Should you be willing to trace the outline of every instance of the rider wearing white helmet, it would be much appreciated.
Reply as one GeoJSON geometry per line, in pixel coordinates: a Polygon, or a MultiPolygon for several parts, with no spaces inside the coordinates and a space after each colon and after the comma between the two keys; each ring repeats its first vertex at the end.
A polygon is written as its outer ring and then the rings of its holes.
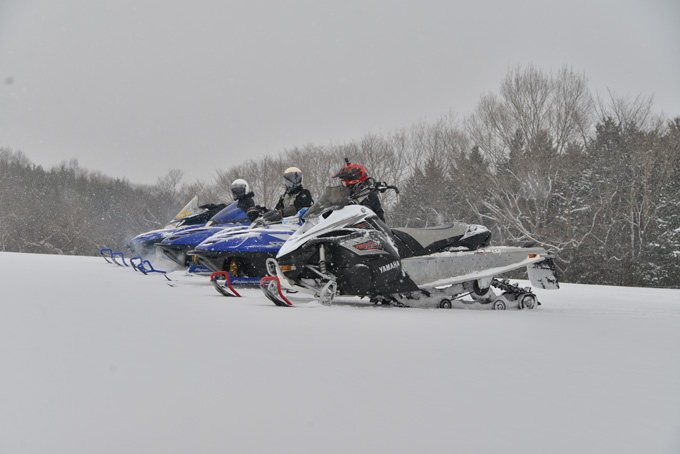
{"type": "Polygon", "coordinates": [[[290,167],[284,171],[284,182],[286,186],[286,191],[280,198],[275,208],[282,216],[294,216],[301,208],[310,207],[314,203],[310,191],[302,187],[303,179],[301,170],[296,167],[290,167]]]}
{"type": "Polygon", "coordinates": [[[252,221],[260,215],[260,211],[254,202],[254,193],[250,191],[249,183],[242,179],[237,179],[232,182],[230,187],[234,201],[237,201],[237,207],[247,214],[248,218],[252,221]]]}

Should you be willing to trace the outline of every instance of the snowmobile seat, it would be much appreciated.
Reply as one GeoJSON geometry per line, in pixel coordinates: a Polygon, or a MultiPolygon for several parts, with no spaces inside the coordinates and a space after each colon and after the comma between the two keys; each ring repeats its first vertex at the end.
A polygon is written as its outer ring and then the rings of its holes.
{"type": "Polygon", "coordinates": [[[478,235],[466,235],[469,225],[464,223],[450,223],[444,225],[426,228],[396,228],[391,230],[398,241],[397,243],[400,255],[403,258],[428,254],[441,251],[446,248],[459,248],[463,250],[473,250],[487,244],[490,238],[490,231],[481,229],[478,235]]]}

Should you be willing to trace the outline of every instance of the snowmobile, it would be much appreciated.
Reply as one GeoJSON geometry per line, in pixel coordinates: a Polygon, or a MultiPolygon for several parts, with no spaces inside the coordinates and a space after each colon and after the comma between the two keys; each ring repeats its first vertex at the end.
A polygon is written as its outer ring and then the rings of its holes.
{"type": "Polygon", "coordinates": [[[159,252],[181,267],[190,268],[190,271],[207,271],[207,269],[195,269],[187,252],[193,249],[199,244],[211,236],[226,229],[230,229],[241,230],[247,228],[251,222],[246,213],[237,207],[238,202],[234,201],[216,214],[203,226],[194,226],[189,228],[174,232],[155,244],[155,246],[159,252]]]}
{"type": "Polygon", "coordinates": [[[156,251],[155,244],[161,241],[168,236],[181,230],[205,224],[214,215],[226,207],[226,204],[207,204],[198,206],[198,196],[194,196],[165,227],[141,234],[130,240],[127,246],[131,251],[133,257],[136,256],[140,257],[144,260],[152,260],[156,255],[156,251]]]}
{"type": "MultiPolygon", "coordinates": [[[[292,305],[282,292],[282,288],[311,294],[329,306],[335,297],[342,295],[368,297],[372,303],[410,307],[437,307],[441,308],[481,306],[495,309],[536,307],[539,303],[529,288],[521,288],[495,276],[526,267],[532,284],[543,289],[559,288],[551,255],[542,247],[489,247],[490,233],[485,226],[456,223],[424,229],[400,228],[390,229],[368,208],[356,203],[367,194],[351,194],[349,189],[343,186],[326,187],[320,199],[305,213],[303,226],[288,239],[274,259],[267,260],[268,270],[272,276],[261,279],[261,288],[270,300],[281,307],[292,305]],[[470,295],[473,301],[463,302],[462,298],[470,295]],[[497,297],[492,286],[503,291],[497,297]]],[[[369,190],[384,191],[395,188],[379,183],[369,190]]]]}
{"type": "MultiPolygon", "coordinates": [[[[226,276],[232,285],[258,285],[262,277],[267,276],[266,259],[274,258],[287,239],[302,225],[301,217],[307,210],[303,208],[298,214],[284,218],[263,217],[254,221],[248,229],[227,229],[213,235],[188,252],[198,264],[207,268],[213,272],[228,272],[230,276],[226,276]]],[[[223,289],[219,288],[220,293],[224,294],[223,289]]]]}

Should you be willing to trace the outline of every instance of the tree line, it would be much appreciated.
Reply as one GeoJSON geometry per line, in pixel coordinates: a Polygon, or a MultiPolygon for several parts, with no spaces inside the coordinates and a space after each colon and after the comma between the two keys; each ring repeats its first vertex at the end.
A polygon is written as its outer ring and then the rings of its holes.
{"type": "Polygon", "coordinates": [[[303,170],[305,186],[317,197],[326,185],[335,184],[329,177],[343,165],[344,158],[365,166],[373,178],[398,186],[401,194],[387,193],[382,196],[389,226],[428,227],[453,220],[484,225],[493,231],[492,244],[501,245],[532,241],[554,251],[562,280],[570,282],[643,286],[680,287],[680,117],[671,119],[654,112],[652,97],[620,97],[613,93],[595,97],[588,88],[586,76],[564,67],[552,73],[530,66],[510,69],[497,92],[482,95],[474,111],[463,119],[449,114],[434,122],[417,124],[388,134],[368,134],[357,140],[331,145],[308,144],[217,171],[209,180],[183,184],[181,170],[172,170],[152,186],[140,186],[82,169],[74,160],[46,170],[31,163],[22,152],[0,149],[0,250],[9,251],[91,255],[104,246],[122,250],[129,239],[142,232],[162,227],[196,193],[203,204],[230,201],[229,184],[238,177],[249,181],[257,203],[272,208],[283,191],[282,171],[294,165],[303,170]]]}

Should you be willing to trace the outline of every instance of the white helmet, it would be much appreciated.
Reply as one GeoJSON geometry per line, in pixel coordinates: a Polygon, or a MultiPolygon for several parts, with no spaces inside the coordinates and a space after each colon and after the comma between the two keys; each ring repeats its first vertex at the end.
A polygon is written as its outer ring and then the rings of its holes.
{"type": "Polygon", "coordinates": [[[284,181],[287,188],[290,189],[296,188],[302,185],[303,179],[302,173],[300,169],[296,167],[290,167],[284,171],[284,181]]]}
{"type": "Polygon", "coordinates": [[[245,180],[241,179],[237,179],[232,182],[230,189],[231,188],[232,195],[235,200],[237,200],[250,192],[249,185],[245,180]]]}

